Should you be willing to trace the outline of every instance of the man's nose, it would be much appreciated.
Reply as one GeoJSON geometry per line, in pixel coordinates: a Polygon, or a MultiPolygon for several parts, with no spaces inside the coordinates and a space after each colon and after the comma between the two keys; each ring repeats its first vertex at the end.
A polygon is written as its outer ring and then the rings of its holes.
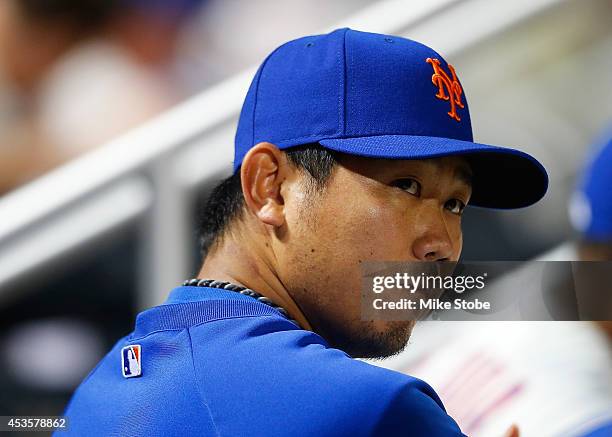
{"type": "Polygon", "coordinates": [[[413,243],[412,251],[414,256],[421,261],[446,261],[452,258],[453,250],[453,243],[448,231],[444,217],[444,213],[437,202],[431,202],[422,208],[424,209],[419,216],[420,223],[417,228],[417,236],[413,243]]]}

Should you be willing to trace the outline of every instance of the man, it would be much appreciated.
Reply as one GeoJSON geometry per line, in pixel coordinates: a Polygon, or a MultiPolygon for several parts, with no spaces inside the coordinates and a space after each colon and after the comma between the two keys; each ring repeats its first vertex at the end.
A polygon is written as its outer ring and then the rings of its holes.
{"type": "Polygon", "coordinates": [[[519,151],[473,143],[468,107],[454,69],[430,48],[404,38],[340,29],[329,34],[302,38],[279,47],[264,61],[251,84],[239,119],[235,147],[234,174],[214,190],[204,211],[202,243],[205,258],[198,277],[173,290],[165,304],[139,314],[134,332],[120,341],[77,390],[66,412],[74,434],[161,435],[368,435],[463,436],[432,389],[423,381],[353,359],[394,355],[405,347],[415,322],[362,321],[360,315],[360,264],[367,260],[437,261],[458,259],[461,251],[461,214],[466,204],[503,208],[524,207],[542,198],[548,185],[545,169],[533,158],[519,151]]]}

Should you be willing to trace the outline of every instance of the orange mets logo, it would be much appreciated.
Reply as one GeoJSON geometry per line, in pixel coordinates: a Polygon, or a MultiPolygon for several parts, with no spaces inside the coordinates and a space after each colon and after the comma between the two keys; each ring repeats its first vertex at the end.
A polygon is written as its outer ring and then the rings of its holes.
{"type": "Polygon", "coordinates": [[[432,65],[434,72],[432,76],[432,83],[438,87],[438,92],[435,96],[441,100],[450,101],[450,110],[448,113],[449,116],[457,121],[461,120],[457,113],[457,107],[464,108],[464,106],[461,100],[462,89],[457,79],[455,71],[452,65],[448,64],[448,67],[452,75],[452,78],[443,70],[438,59],[427,58],[426,62],[432,65]]]}

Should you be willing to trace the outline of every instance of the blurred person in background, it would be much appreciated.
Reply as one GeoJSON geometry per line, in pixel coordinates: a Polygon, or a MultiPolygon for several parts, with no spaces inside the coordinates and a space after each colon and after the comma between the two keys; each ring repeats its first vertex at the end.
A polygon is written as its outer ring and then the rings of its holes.
{"type": "Polygon", "coordinates": [[[0,195],[77,155],[89,150],[167,108],[182,97],[179,83],[171,77],[183,26],[200,5],[203,0],[3,0],[0,4],[0,195]]]}
{"type": "MultiPolygon", "coordinates": [[[[448,410],[466,434],[476,437],[492,435],[502,432],[509,418],[517,423],[524,436],[580,436],[597,437],[612,436],[612,321],[587,322],[583,321],[531,322],[484,321],[470,322],[430,321],[417,326],[414,344],[404,354],[380,365],[425,379],[436,389],[448,410]]],[[[612,129],[592,149],[570,204],[569,210],[572,223],[580,235],[578,239],[538,258],[542,261],[612,261],[612,129]]],[[[572,278],[557,274],[542,285],[550,295],[561,296],[572,278]]],[[[610,292],[610,284],[600,284],[601,292],[610,292]]]]}
{"type": "Polygon", "coordinates": [[[576,254],[579,259],[587,261],[612,260],[612,126],[602,136],[593,146],[579,184],[570,202],[569,212],[571,221],[575,229],[581,234],[576,247],[576,254]]]}
{"type": "MultiPolygon", "coordinates": [[[[590,154],[577,190],[571,200],[569,209],[570,219],[575,229],[581,234],[576,246],[577,259],[585,261],[612,261],[612,127],[609,127],[593,147],[590,154]]],[[[612,342],[612,321],[603,321],[598,324],[612,342]]],[[[609,288],[610,284],[604,284],[609,288]]],[[[612,428],[609,433],[612,435],[612,428]]]]}

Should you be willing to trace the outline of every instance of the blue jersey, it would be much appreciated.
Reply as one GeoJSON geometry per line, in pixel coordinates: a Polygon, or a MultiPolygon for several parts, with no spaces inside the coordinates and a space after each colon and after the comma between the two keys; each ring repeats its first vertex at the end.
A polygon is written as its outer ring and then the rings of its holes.
{"type": "Polygon", "coordinates": [[[56,435],[103,436],[369,436],[463,436],[457,425],[446,413],[440,400],[431,387],[421,380],[354,359],[342,351],[331,347],[317,334],[301,329],[274,309],[250,297],[220,289],[184,286],[174,289],[165,303],[138,314],[134,332],[120,340],[78,387],[65,412],[69,420],[69,430],[56,435]]]}

